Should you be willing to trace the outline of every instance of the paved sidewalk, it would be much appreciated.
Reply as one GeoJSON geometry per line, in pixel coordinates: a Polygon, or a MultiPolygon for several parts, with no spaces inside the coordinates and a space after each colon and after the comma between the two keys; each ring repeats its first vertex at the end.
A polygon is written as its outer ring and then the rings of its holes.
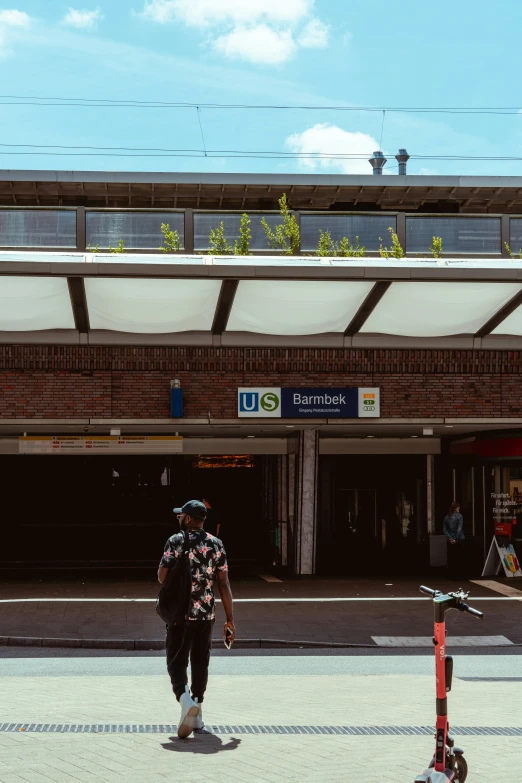
{"type": "MultiPolygon", "coordinates": [[[[418,582],[406,581],[390,584],[373,580],[298,580],[276,583],[254,580],[233,582],[236,621],[239,639],[301,641],[322,644],[347,644],[374,645],[372,636],[431,637],[432,616],[428,598],[419,600],[418,582]]],[[[97,640],[102,644],[142,641],[162,642],[165,630],[154,609],[154,600],[158,589],[157,582],[83,582],[2,583],[0,589],[0,614],[0,643],[23,643],[25,639],[86,640],[97,640]]],[[[483,621],[453,613],[448,616],[448,635],[471,636],[504,636],[514,643],[522,644],[522,601],[510,600],[486,586],[463,582],[462,586],[469,588],[473,598],[497,599],[476,603],[487,614],[483,621]]],[[[455,589],[459,584],[439,579],[436,585],[442,589],[455,589]]],[[[225,619],[218,604],[218,626],[225,619]]]]}
{"type": "MultiPolygon", "coordinates": [[[[0,783],[156,783],[158,779],[186,783],[226,781],[233,783],[335,783],[389,783],[393,780],[412,781],[430,760],[433,740],[428,736],[243,735],[233,729],[229,734],[200,736],[181,741],[169,734],[104,734],[0,733],[0,783]]],[[[361,676],[327,675],[319,676],[212,676],[204,714],[208,724],[254,725],[433,726],[433,677],[388,675],[361,676]]],[[[44,723],[173,724],[179,714],[165,676],[57,677],[7,677],[0,679],[0,721],[44,723]]],[[[522,726],[522,682],[470,682],[456,680],[450,708],[456,724],[471,726],[522,726]]],[[[458,737],[465,748],[472,780],[517,781],[520,768],[520,737],[458,737]]]]}

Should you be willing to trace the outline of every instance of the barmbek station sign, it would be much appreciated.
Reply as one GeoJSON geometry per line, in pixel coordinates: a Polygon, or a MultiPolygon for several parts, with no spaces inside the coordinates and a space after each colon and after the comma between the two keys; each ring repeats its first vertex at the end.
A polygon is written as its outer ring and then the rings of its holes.
{"type": "Polygon", "coordinates": [[[246,388],[238,388],[238,416],[257,418],[265,417],[284,418],[351,418],[380,417],[380,390],[376,388],[357,388],[353,387],[333,388],[279,388],[267,387],[246,388]]]}

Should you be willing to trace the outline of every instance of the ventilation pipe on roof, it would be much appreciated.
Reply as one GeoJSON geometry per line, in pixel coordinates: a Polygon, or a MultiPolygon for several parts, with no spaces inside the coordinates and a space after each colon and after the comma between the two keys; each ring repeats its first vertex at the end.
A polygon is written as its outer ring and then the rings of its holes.
{"type": "Polygon", "coordinates": [[[387,160],[384,156],[383,152],[379,150],[373,153],[374,157],[369,159],[369,161],[373,169],[373,175],[382,175],[382,170],[387,161],[387,160]]]}
{"type": "Polygon", "coordinates": [[[399,149],[398,153],[395,157],[398,162],[398,175],[406,175],[407,163],[410,157],[408,154],[406,149],[399,149]]]}

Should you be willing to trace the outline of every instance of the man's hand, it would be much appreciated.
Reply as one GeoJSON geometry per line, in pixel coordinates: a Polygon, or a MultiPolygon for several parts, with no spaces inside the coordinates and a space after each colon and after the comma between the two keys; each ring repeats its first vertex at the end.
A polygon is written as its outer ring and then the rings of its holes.
{"type": "Polygon", "coordinates": [[[228,638],[230,642],[233,642],[235,638],[235,627],[233,619],[233,599],[228,577],[228,571],[217,571],[217,582],[223,607],[227,621],[224,626],[223,638],[226,638],[227,629],[230,629],[231,633],[228,638]]]}
{"type": "Polygon", "coordinates": [[[229,628],[231,633],[228,636],[229,643],[231,643],[235,640],[236,636],[235,625],[233,620],[227,620],[224,626],[223,639],[227,639],[227,630],[229,628]]]}

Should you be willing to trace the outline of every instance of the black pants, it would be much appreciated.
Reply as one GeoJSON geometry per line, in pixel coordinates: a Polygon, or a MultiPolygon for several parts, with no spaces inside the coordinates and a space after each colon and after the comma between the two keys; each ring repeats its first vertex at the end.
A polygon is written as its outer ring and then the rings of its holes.
{"type": "Polygon", "coordinates": [[[183,625],[167,626],[166,643],[167,668],[171,681],[173,690],[178,700],[183,693],[188,682],[187,670],[190,657],[191,669],[191,690],[193,699],[197,697],[200,704],[203,700],[208,680],[208,672],[214,620],[201,620],[197,621],[188,621],[183,625]]]}

